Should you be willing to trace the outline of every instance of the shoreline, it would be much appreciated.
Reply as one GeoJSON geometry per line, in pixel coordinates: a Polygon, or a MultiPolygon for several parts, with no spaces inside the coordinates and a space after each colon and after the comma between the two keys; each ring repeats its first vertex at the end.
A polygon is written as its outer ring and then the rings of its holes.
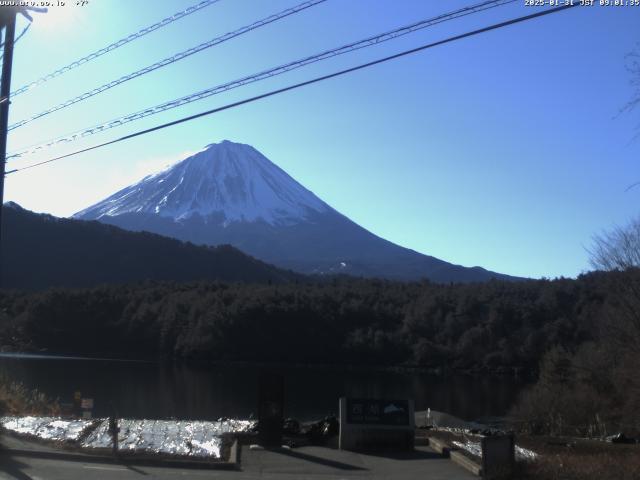
{"type": "Polygon", "coordinates": [[[19,352],[0,351],[0,359],[31,360],[53,360],[119,362],[144,363],[150,364],[186,366],[192,368],[199,369],[215,367],[224,367],[278,369],[292,369],[337,370],[355,372],[403,373],[410,374],[420,373],[439,377],[454,376],[464,376],[477,377],[481,376],[512,377],[526,382],[534,379],[536,372],[528,370],[522,367],[506,367],[490,370],[480,368],[476,369],[454,369],[444,366],[396,365],[373,365],[329,363],[268,362],[233,360],[203,360],[184,358],[168,358],[164,357],[156,358],[132,358],[113,356],[106,354],[95,356],[67,353],[19,352]]]}

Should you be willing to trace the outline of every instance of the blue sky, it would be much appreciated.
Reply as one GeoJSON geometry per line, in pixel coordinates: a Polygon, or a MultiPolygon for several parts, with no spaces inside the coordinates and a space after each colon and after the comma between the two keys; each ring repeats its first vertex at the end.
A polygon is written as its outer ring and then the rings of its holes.
{"type": "MultiPolygon", "coordinates": [[[[640,189],[624,190],[639,177],[640,140],[632,141],[640,123],[640,111],[618,114],[633,93],[624,58],[640,40],[640,7],[595,7],[574,9],[425,51],[411,56],[39,168],[9,175],[4,197],[35,211],[67,216],[207,144],[224,139],[251,144],[330,205],[369,230],[396,243],[465,266],[480,265],[499,272],[532,277],[574,276],[589,268],[586,250],[592,235],[637,215],[640,189]]],[[[332,0],[193,56],[11,132],[10,151],[367,36],[475,3],[471,1],[366,0],[332,0]]],[[[10,124],[162,58],[299,3],[294,0],[224,0],[13,99],[10,124]]],[[[196,0],[91,0],[82,8],[74,1],[36,17],[33,25],[15,48],[13,89],[192,4],[196,0]]],[[[444,24],[160,114],[40,155],[9,162],[9,169],[316,76],[533,11],[522,1],[444,24]]]]}

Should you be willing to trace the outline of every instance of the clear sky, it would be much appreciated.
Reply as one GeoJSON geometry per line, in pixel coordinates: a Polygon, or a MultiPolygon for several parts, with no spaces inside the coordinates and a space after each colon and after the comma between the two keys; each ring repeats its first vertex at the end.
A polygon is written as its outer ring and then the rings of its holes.
{"type": "MultiPolygon", "coordinates": [[[[146,175],[210,143],[225,139],[251,144],[330,205],[374,233],[403,246],[464,266],[478,265],[507,274],[535,277],[574,276],[590,268],[585,249],[594,233],[624,222],[639,212],[640,188],[624,190],[640,178],[638,130],[640,111],[618,114],[633,93],[624,58],[640,41],[640,7],[595,7],[574,9],[457,42],[102,149],[7,177],[5,198],[32,210],[67,217],[146,175]]],[[[9,152],[276,65],[477,2],[470,0],[332,0],[173,64],[11,132],[9,152]]],[[[13,99],[10,124],[155,61],[296,4],[296,0],[224,0],[13,99]]],[[[36,16],[34,24],[16,46],[13,75],[14,89],[78,58],[191,5],[197,0],[91,0],[82,8],[67,0],[67,5],[36,16]]],[[[523,1],[457,20],[182,107],[39,155],[8,162],[10,169],[332,71],[533,11],[523,1]]]]}

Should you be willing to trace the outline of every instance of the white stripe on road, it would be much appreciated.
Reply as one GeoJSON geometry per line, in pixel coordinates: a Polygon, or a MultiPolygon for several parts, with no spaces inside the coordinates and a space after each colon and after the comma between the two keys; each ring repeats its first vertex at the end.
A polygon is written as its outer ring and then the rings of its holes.
{"type": "Polygon", "coordinates": [[[91,466],[83,465],[83,468],[89,469],[102,470],[121,471],[127,471],[127,469],[125,468],[116,467],[102,466],[91,466]]]}

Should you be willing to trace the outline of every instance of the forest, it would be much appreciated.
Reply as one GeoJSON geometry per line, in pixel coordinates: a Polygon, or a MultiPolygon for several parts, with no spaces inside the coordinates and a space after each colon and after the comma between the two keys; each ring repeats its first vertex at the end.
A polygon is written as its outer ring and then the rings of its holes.
{"type": "Polygon", "coordinates": [[[636,282],[640,279],[638,271],[587,274],[575,280],[567,279],[444,285],[426,282],[405,283],[377,280],[338,278],[329,281],[267,285],[212,282],[187,283],[145,282],[134,285],[104,286],[86,289],[51,289],[37,293],[0,292],[0,345],[6,350],[126,357],[155,357],[207,361],[240,361],[332,364],[398,365],[457,370],[500,372],[534,371],[544,353],[555,347],[571,350],[592,339],[599,319],[606,314],[616,276],[625,275],[636,282]]]}
{"type": "Polygon", "coordinates": [[[446,374],[451,372],[516,374],[536,380],[523,394],[511,415],[518,429],[532,433],[605,435],[613,430],[640,433],[640,281],[640,220],[596,238],[590,255],[595,270],[572,279],[547,279],[513,282],[494,280],[485,283],[439,284],[427,281],[403,282],[343,277],[295,277],[287,282],[246,283],[223,281],[178,282],[152,281],[81,288],[52,288],[41,291],[0,290],[0,350],[104,357],[147,358],[194,362],[265,362],[421,368],[446,374]]]}
{"type": "Polygon", "coordinates": [[[427,282],[406,283],[346,278],[278,284],[256,284],[209,282],[183,283],[155,282],[76,289],[56,288],[38,292],[0,291],[0,350],[124,358],[160,358],[170,361],[207,362],[270,362],[306,364],[415,367],[445,374],[452,372],[514,374],[537,381],[522,394],[510,417],[518,430],[536,434],[605,435],[612,431],[640,432],[640,271],[637,267],[623,270],[598,271],[567,279],[444,285],[427,282]]]}

